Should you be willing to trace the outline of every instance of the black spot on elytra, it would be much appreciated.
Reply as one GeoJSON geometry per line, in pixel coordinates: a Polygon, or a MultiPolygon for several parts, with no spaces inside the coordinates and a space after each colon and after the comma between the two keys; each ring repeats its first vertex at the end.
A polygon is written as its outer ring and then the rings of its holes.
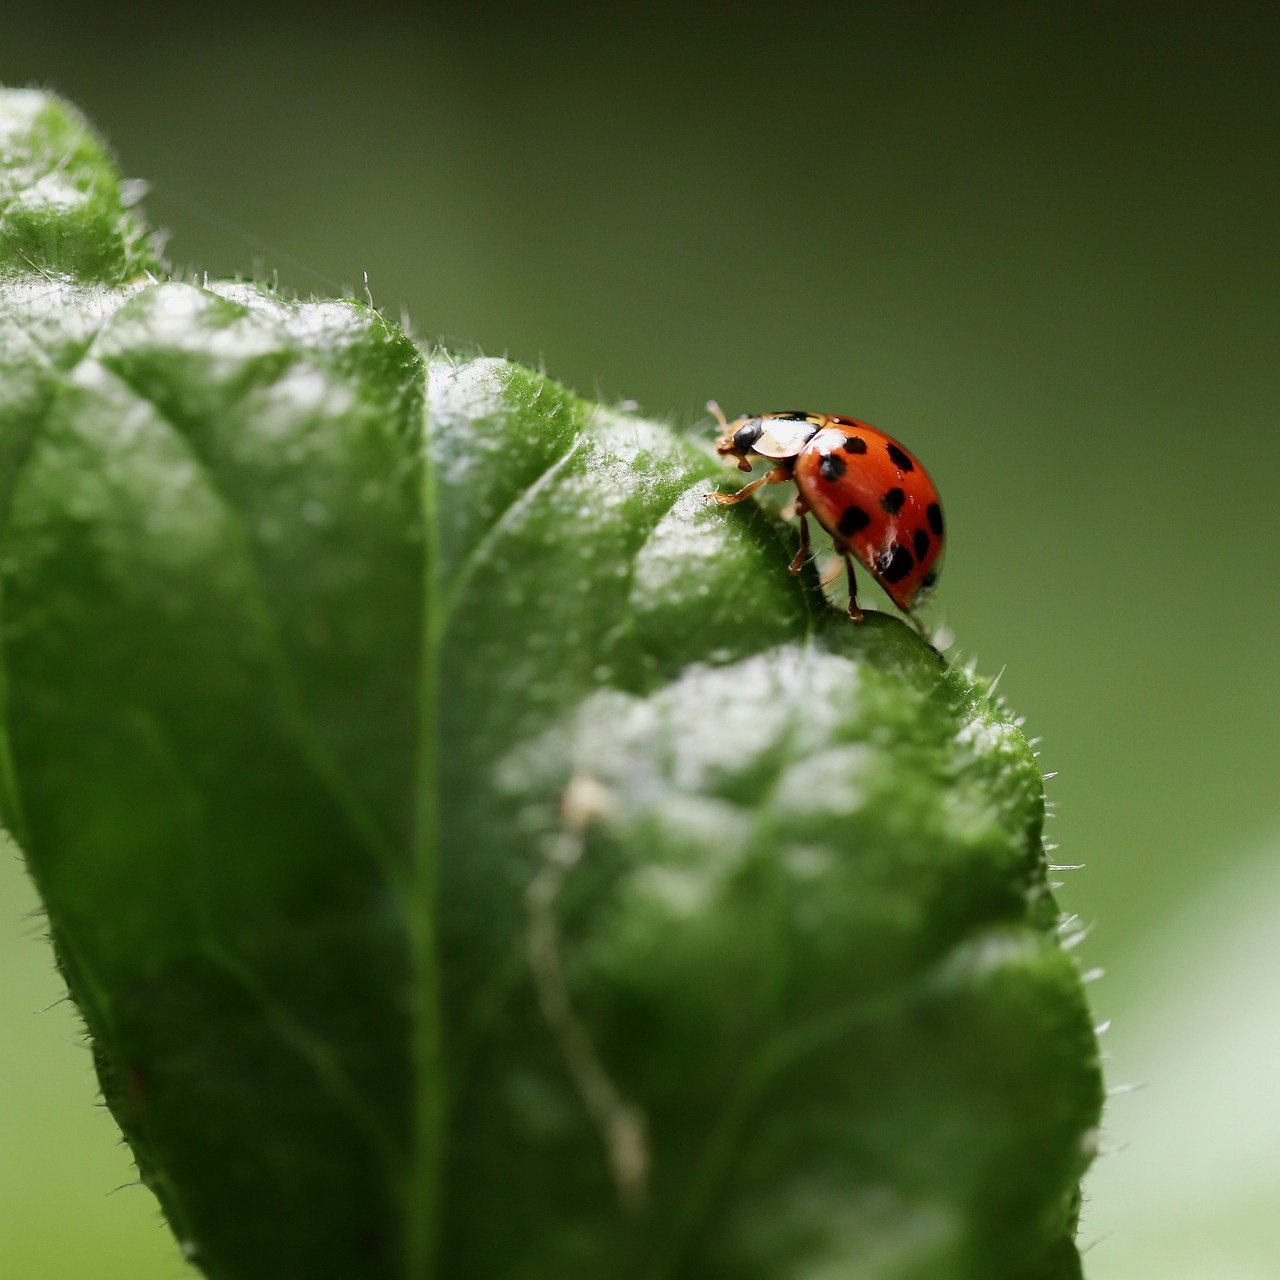
{"type": "Polygon", "coordinates": [[[910,472],[914,470],[914,465],[910,457],[895,443],[889,442],[886,447],[888,455],[893,463],[904,472],[910,472]]]}
{"type": "Polygon", "coordinates": [[[828,481],[836,481],[846,472],[846,465],[843,459],[833,454],[827,454],[822,457],[819,469],[823,478],[828,481]]]}
{"type": "Polygon", "coordinates": [[[927,590],[933,587],[937,580],[937,575],[934,571],[930,571],[923,577],[921,585],[922,589],[927,590]]]}
{"type": "Polygon", "coordinates": [[[865,529],[870,523],[870,516],[860,507],[855,504],[851,504],[844,510],[837,524],[838,532],[844,536],[851,536],[865,529]]]}
{"type": "Polygon", "coordinates": [[[903,489],[899,487],[894,487],[885,492],[881,499],[881,505],[885,512],[891,515],[896,515],[901,509],[905,499],[905,495],[903,489]]]}
{"type": "Polygon", "coordinates": [[[922,529],[917,529],[914,534],[913,541],[916,560],[923,561],[929,549],[930,543],[930,539],[927,533],[922,529]]]}
{"type": "Polygon", "coordinates": [[[927,509],[926,515],[930,528],[936,537],[942,537],[944,528],[942,511],[938,503],[930,503],[927,509]]]}
{"type": "Polygon", "coordinates": [[[876,568],[886,582],[896,583],[910,573],[915,563],[910,551],[899,544],[877,557],[876,568]]]}
{"type": "Polygon", "coordinates": [[[866,442],[862,437],[856,436],[849,436],[843,443],[842,447],[845,452],[855,455],[865,454],[867,451],[867,446],[866,442]]]}

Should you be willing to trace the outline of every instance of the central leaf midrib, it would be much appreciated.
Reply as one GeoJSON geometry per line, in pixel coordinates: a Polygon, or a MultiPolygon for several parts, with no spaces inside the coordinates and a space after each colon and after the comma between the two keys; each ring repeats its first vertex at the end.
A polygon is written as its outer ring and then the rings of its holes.
{"type": "Polygon", "coordinates": [[[436,621],[442,591],[437,493],[431,454],[431,410],[429,390],[433,359],[431,351],[423,351],[422,431],[419,446],[420,477],[419,494],[423,554],[421,616],[421,659],[418,688],[416,789],[409,882],[411,897],[405,904],[412,988],[411,1058],[413,1107],[408,1168],[404,1193],[404,1280],[432,1280],[437,1268],[446,1110],[443,1064],[442,1003],[437,926],[437,879],[436,852],[439,846],[439,764],[437,736],[442,634],[436,621]]]}

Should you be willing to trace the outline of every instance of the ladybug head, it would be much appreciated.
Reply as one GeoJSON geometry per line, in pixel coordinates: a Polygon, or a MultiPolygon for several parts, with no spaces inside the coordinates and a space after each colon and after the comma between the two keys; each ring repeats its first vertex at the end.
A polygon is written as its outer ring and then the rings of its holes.
{"type": "Polygon", "coordinates": [[[746,415],[726,424],[724,431],[716,443],[717,452],[722,456],[731,456],[737,458],[739,470],[750,471],[752,467],[747,457],[763,433],[764,428],[762,420],[757,416],[746,415]]]}

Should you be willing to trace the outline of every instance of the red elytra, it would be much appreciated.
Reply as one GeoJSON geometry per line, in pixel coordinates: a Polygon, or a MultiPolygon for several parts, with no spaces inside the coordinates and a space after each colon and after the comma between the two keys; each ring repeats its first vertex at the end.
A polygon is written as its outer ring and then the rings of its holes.
{"type": "Polygon", "coordinates": [[[723,427],[715,446],[722,456],[737,457],[739,468],[750,472],[752,455],[774,463],[770,471],[735,493],[707,494],[709,499],[726,506],[743,500],[763,485],[795,481],[798,493],[795,509],[800,521],[801,544],[790,570],[797,574],[810,555],[808,514],[830,534],[848,572],[850,616],[859,621],[864,617],[857,603],[854,558],[866,568],[899,608],[909,615],[938,580],[944,544],[944,520],[937,488],[917,458],[894,438],[860,420],[844,416],[798,411],[778,411],[727,420],[713,401],[708,406],[723,427]]]}

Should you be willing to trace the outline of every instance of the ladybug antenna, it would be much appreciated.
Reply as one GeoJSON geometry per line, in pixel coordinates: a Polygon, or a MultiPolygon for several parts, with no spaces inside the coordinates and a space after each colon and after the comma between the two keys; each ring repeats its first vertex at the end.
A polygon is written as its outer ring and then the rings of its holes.
{"type": "Polygon", "coordinates": [[[706,404],[706,409],[712,414],[719,424],[722,430],[727,429],[728,423],[727,419],[723,411],[717,402],[713,400],[709,400],[706,404]]]}

